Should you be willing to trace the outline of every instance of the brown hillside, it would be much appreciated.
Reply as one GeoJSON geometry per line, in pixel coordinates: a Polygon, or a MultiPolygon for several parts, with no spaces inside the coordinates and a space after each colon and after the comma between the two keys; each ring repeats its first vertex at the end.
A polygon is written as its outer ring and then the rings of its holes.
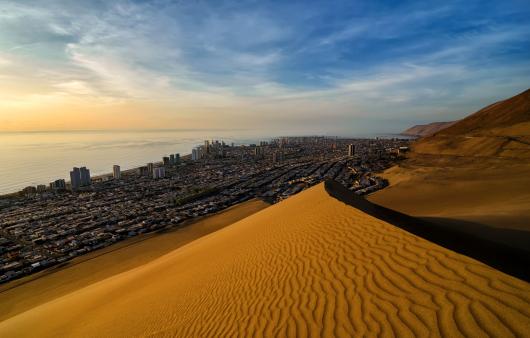
{"type": "Polygon", "coordinates": [[[426,137],[418,141],[414,146],[414,153],[419,154],[436,154],[462,156],[496,157],[524,159],[530,159],[530,89],[509,99],[492,104],[446,128],[431,136],[426,137]]]}
{"type": "Polygon", "coordinates": [[[449,122],[435,122],[427,124],[421,125],[416,125],[406,130],[401,133],[402,135],[417,136],[422,137],[431,135],[440,131],[456,123],[456,121],[449,122]]]}
{"type": "Polygon", "coordinates": [[[530,123],[530,89],[529,89],[511,98],[494,103],[463,119],[457,123],[439,133],[443,135],[479,135],[488,134],[512,136],[517,136],[517,134],[530,135],[530,128],[519,129],[513,134],[507,133],[514,127],[521,123],[530,123]],[[505,128],[510,126],[510,130],[505,128]]]}

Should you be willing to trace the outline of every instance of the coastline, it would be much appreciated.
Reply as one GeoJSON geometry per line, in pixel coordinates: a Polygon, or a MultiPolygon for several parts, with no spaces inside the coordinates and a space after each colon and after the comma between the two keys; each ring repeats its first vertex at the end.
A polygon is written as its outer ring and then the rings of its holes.
{"type": "MultiPolygon", "coordinates": [[[[18,191],[14,192],[1,194],[0,192],[0,200],[3,199],[7,199],[14,198],[18,197],[21,192],[22,191],[18,191]]],[[[112,177],[114,173],[110,172],[105,173],[97,175],[91,177],[92,180],[96,180],[101,179],[105,177],[112,177]]],[[[120,171],[123,173],[130,174],[139,169],[141,167],[134,167],[132,168],[127,169],[120,171]]],[[[191,159],[191,154],[186,154],[181,156],[181,160],[187,160],[191,159]]],[[[158,165],[163,164],[162,160],[156,162],[152,162],[153,164],[158,165]]],[[[43,183],[39,183],[46,185],[48,188],[49,184],[49,183],[45,184],[43,183]]],[[[71,182],[67,180],[66,180],[65,181],[67,184],[71,182]]]]}

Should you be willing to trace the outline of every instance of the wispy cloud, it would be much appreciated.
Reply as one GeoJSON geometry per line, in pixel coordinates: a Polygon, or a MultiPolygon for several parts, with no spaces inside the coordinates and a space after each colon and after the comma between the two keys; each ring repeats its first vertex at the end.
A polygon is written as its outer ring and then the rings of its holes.
{"type": "Polygon", "coordinates": [[[31,99],[34,104],[68,100],[114,104],[140,101],[150,103],[167,120],[185,118],[190,124],[221,120],[220,113],[240,123],[262,120],[275,125],[286,119],[303,119],[305,115],[312,115],[311,121],[341,115],[346,121],[348,116],[387,117],[392,115],[404,124],[424,110],[426,120],[430,112],[441,111],[440,104],[453,97],[454,105],[445,103],[452,119],[472,108],[523,89],[529,72],[530,44],[530,24],[525,18],[530,12],[530,6],[515,3],[503,6],[472,1],[450,1],[438,6],[417,1],[397,6],[392,3],[354,2],[338,2],[331,7],[328,3],[222,2],[124,1],[106,2],[69,2],[50,0],[45,3],[37,1],[4,1],[0,7],[0,89],[5,88],[0,106],[31,99]],[[460,93],[469,94],[467,101],[460,93]],[[191,116],[200,111],[201,117],[191,116]]]}

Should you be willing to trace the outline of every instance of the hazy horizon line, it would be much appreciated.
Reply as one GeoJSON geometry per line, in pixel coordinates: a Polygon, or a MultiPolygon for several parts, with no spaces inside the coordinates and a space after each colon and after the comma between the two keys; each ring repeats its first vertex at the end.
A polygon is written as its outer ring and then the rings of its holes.
{"type": "Polygon", "coordinates": [[[254,129],[238,128],[232,128],[228,129],[220,128],[107,128],[103,129],[55,129],[33,130],[0,130],[0,133],[8,134],[9,133],[60,133],[83,132],[130,132],[132,131],[137,132],[164,131],[235,131],[252,130],[254,129]]]}

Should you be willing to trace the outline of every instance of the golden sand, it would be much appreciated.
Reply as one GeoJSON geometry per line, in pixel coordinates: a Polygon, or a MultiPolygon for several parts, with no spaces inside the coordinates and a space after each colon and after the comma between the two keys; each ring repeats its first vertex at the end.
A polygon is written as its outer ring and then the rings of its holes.
{"type": "Polygon", "coordinates": [[[149,263],[81,289],[15,316],[0,323],[0,337],[95,336],[176,336],[181,337],[232,336],[353,336],[370,335],[410,337],[415,336],[438,336],[503,337],[528,335],[530,331],[530,284],[504,274],[472,259],[440,247],[366,214],[331,197],[320,184],[287,200],[186,245],[149,263]]]}
{"type": "Polygon", "coordinates": [[[368,196],[370,201],[412,216],[454,220],[473,222],[489,226],[530,231],[530,165],[529,161],[495,158],[460,158],[437,155],[433,156],[414,154],[411,158],[385,171],[381,176],[389,180],[391,186],[368,196]]]}
{"type": "Polygon", "coordinates": [[[140,235],[111,246],[77,258],[73,260],[63,268],[53,269],[2,285],[0,289],[0,321],[4,320],[15,315],[79,289],[107,278],[145,264],[186,244],[205,235],[218,230],[269,206],[270,205],[256,198],[227,209],[221,212],[168,232],[140,235]]]}

